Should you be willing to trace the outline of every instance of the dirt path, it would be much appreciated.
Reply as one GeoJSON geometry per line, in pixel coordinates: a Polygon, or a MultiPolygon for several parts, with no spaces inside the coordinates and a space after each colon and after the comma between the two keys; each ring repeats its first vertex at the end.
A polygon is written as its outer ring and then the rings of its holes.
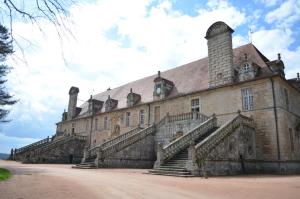
{"type": "Polygon", "coordinates": [[[273,198],[296,199],[300,199],[300,176],[259,176],[227,177],[211,178],[207,179],[199,178],[185,178],[158,176],[143,174],[148,170],[124,169],[108,169],[86,170],[71,169],[69,165],[23,164],[10,161],[0,161],[0,167],[4,167],[9,169],[13,172],[13,177],[7,181],[0,182],[0,199],[59,199],[61,198],[66,199],[70,198],[74,199],[81,198],[87,199],[94,198],[155,198],[173,199],[182,198],[195,198],[199,199],[206,198],[214,199],[216,198],[227,199],[260,198],[269,199],[273,198]]]}

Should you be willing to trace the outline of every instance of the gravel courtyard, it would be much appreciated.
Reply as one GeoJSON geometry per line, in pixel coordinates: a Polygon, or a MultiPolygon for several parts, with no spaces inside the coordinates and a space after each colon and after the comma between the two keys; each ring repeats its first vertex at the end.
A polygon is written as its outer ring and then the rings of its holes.
{"type": "Polygon", "coordinates": [[[300,199],[300,176],[245,176],[209,178],[205,179],[199,177],[191,178],[168,177],[164,176],[157,176],[146,174],[147,170],[131,169],[103,169],[87,170],[71,169],[71,165],[23,164],[11,161],[0,161],[0,166],[8,169],[12,171],[13,177],[6,181],[0,183],[0,199],[54,199],[82,198],[86,199],[95,198],[156,198],[172,199],[183,198],[195,198],[199,199],[206,198],[214,199],[218,198],[223,199],[232,199],[236,198],[241,199],[245,198],[284,199],[300,199]]]}

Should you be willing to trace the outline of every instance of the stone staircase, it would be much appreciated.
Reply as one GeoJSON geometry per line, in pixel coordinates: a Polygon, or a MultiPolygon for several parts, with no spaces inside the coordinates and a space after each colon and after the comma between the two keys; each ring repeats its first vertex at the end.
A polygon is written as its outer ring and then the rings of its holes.
{"type": "Polygon", "coordinates": [[[186,177],[193,177],[193,176],[190,171],[189,172],[186,168],[186,166],[188,159],[188,151],[189,150],[185,149],[173,157],[165,162],[157,168],[149,171],[150,174],[159,175],[173,176],[186,177]]]}
{"type": "Polygon", "coordinates": [[[90,158],[86,159],[86,161],[79,164],[77,164],[74,166],[72,166],[72,168],[81,169],[95,169],[96,167],[95,161],[96,157],[92,157],[94,158],[90,158]]]}
{"type": "Polygon", "coordinates": [[[80,164],[71,167],[74,168],[91,169],[96,168],[102,166],[100,165],[96,166],[96,162],[100,160],[103,160],[113,154],[124,149],[125,148],[133,144],[142,139],[155,132],[155,127],[156,126],[152,125],[148,127],[144,129],[143,129],[139,127],[119,136],[98,146],[92,148],[87,151],[87,154],[85,160],[80,164]]]}

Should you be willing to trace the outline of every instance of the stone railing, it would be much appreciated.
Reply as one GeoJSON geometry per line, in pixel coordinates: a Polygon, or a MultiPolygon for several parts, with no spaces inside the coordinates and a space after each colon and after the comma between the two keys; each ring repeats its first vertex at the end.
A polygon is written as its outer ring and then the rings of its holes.
{"type": "Polygon", "coordinates": [[[136,128],[117,137],[113,139],[103,143],[100,145],[93,147],[92,148],[88,150],[88,153],[92,155],[96,155],[96,153],[97,149],[101,148],[102,149],[113,145],[122,140],[126,139],[136,133],[142,130],[143,129],[139,127],[137,128],[136,128]]]}
{"type": "Polygon", "coordinates": [[[181,137],[175,140],[166,146],[162,148],[161,145],[158,152],[159,154],[158,155],[160,159],[159,162],[169,159],[175,155],[182,150],[188,147],[191,143],[192,142],[194,142],[209,131],[217,127],[217,120],[215,116],[212,116],[211,118],[202,123],[198,126],[191,130],[187,133],[181,137]]]}
{"type": "Polygon", "coordinates": [[[37,148],[50,142],[51,142],[51,138],[48,137],[46,138],[36,142],[20,148],[15,150],[15,154],[23,153],[24,152],[31,149],[36,148],[37,148]]]}
{"type": "Polygon", "coordinates": [[[166,118],[166,122],[174,122],[186,120],[191,120],[195,119],[200,120],[201,123],[207,120],[208,120],[208,116],[205,115],[201,113],[193,112],[189,112],[191,113],[185,113],[177,115],[167,115],[166,118]]]}
{"type": "Polygon", "coordinates": [[[193,112],[188,112],[190,113],[186,113],[175,115],[170,115],[168,114],[159,121],[156,125],[157,128],[159,128],[167,123],[171,123],[180,121],[189,120],[200,120],[200,124],[201,123],[207,120],[208,120],[209,117],[201,113],[193,112]]]}
{"type": "Polygon", "coordinates": [[[132,134],[122,138],[125,138],[123,139],[119,139],[119,141],[115,142],[112,144],[105,147],[100,146],[102,145],[93,148],[88,151],[88,157],[86,158],[93,157],[97,157],[98,160],[103,159],[112,154],[122,150],[123,149],[138,141],[155,132],[155,126],[153,125],[150,126],[144,129],[140,129],[140,131],[137,131],[137,129],[135,129],[134,133],[130,133],[132,134]]]}
{"type": "Polygon", "coordinates": [[[40,150],[44,151],[46,149],[48,149],[62,142],[65,142],[73,139],[85,141],[87,140],[87,136],[80,135],[74,134],[70,134],[72,135],[66,135],[63,137],[53,140],[47,144],[40,147],[36,148],[39,152],[40,150]]]}
{"type": "Polygon", "coordinates": [[[115,144],[102,149],[101,152],[101,158],[104,158],[123,149],[142,139],[155,132],[155,127],[156,126],[152,125],[130,136],[126,139],[120,141],[116,143],[115,144]]]}
{"type": "Polygon", "coordinates": [[[217,130],[210,135],[201,142],[195,146],[195,150],[196,154],[198,160],[204,160],[210,152],[211,151],[224,139],[230,135],[236,130],[245,126],[249,127],[254,128],[254,122],[252,118],[247,117],[240,114],[234,117],[234,118],[223,125],[217,130]]]}

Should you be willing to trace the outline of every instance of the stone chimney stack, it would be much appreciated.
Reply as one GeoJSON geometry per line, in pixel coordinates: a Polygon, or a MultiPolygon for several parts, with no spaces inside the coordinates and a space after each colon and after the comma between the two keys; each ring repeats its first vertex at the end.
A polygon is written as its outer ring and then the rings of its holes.
{"type": "Polygon", "coordinates": [[[73,119],[76,115],[77,99],[79,91],[79,88],[75,87],[72,86],[69,91],[69,102],[68,106],[67,119],[69,120],[73,119]]]}
{"type": "Polygon", "coordinates": [[[205,37],[207,40],[208,49],[209,81],[209,88],[214,87],[225,84],[232,83],[234,80],[233,58],[232,39],[232,34],[234,31],[228,25],[223,22],[219,21],[211,25],[207,31],[205,37]]]}

